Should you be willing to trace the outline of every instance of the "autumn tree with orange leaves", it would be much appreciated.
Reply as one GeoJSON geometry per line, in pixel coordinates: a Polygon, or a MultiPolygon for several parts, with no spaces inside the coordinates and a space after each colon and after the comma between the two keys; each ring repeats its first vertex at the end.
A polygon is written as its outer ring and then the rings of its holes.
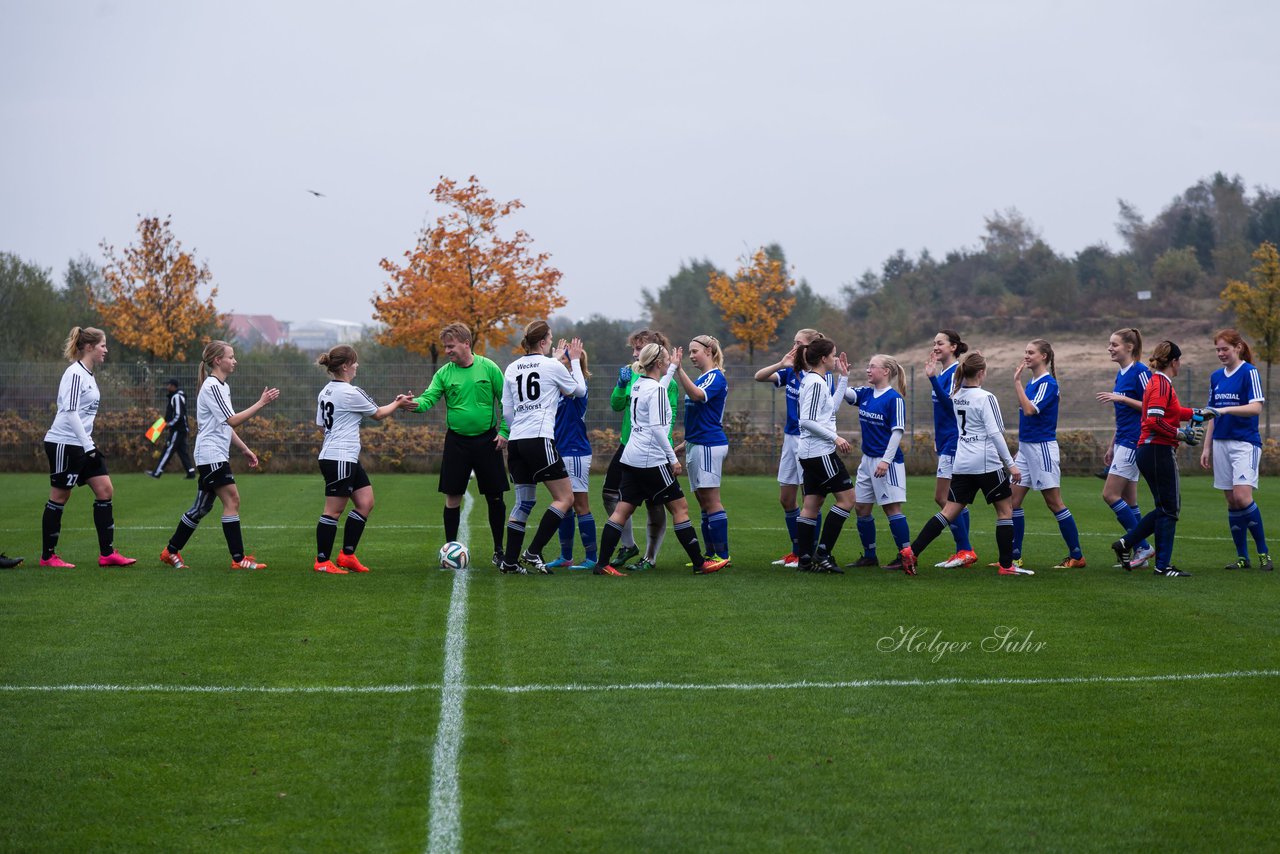
{"type": "Polygon", "coordinates": [[[431,227],[423,230],[415,247],[406,253],[403,267],[384,258],[380,263],[392,280],[374,300],[375,317],[387,327],[379,337],[381,343],[424,354],[430,353],[442,326],[460,321],[472,329],[474,350],[509,344],[527,322],[548,317],[567,302],[559,293],[560,271],[548,264],[550,255],[531,251],[532,238],[521,229],[506,239],[498,232],[502,220],[524,206],[518,199],[503,203],[493,200],[474,175],[463,185],[443,176],[433,192],[436,202],[448,208],[431,227]]]}
{"type": "Polygon", "coordinates": [[[711,271],[708,293],[711,300],[723,313],[731,333],[747,346],[749,362],[753,363],[755,350],[765,348],[776,339],[778,323],[789,314],[796,301],[790,290],[796,285],[781,259],[771,258],[765,249],[761,247],[750,259],[740,258],[740,266],[733,278],[716,271],[711,271]]]}
{"type": "Polygon", "coordinates": [[[218,288],[210,288],[208,298],[202,301],[198,291],[213,279],[206,263],[198,263],[171,232],[169,218],[141,217],[138,226],[138,243],[125,248],[122,257],[117,257],[115,248],[104,241],[100,244],[106,260],[102,273],[106,293],[101,297],[91,291],[89,296],[92,306],[101,313],[109,334],[124,344],[147,353],[154,359],[185,361],[187,349],[220,320],[213,301],[218,288]]]}

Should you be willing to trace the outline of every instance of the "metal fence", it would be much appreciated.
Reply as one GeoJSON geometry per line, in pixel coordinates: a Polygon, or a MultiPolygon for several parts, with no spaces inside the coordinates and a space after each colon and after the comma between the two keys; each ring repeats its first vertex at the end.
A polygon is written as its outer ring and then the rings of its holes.
{"type": "MultiPolygon", "coordinates": [[[[264,386],[280,387],[280,399],[238,430],[263,458],[265,471],[312,471],[322,435],[314,423],[317,393],[328,380],[322,369],[300,365],[241,365],[230,380],[233,403],[240,409],[252,404],[264,386]]],[[[107,452],[116,472],[152,466],[159,451],[141,436],[145,428],[164,411],[166,379],[177,377],[188,394],[188,408],[194,412],[197,366],[190,364],[135,365],[106,363],[97,373],[103,401],[95,426],[95,439],[107,452]]],[[[45,469],[42,437],[53,417],[58,384],[65,364],[0,365],[0,465],[5,471],[45,469]]],[[[730,390],[724,419],[732,444],[726,470],[743,473],[775,472],[786,411],[784,392],[767,383],[754,382],[752,367],[735,365],[725,368],[730,390]]],[[[1112,389],[1115,370],[1065,365],[1057,370],[1061,391],[1059,437],[1064,471],[1072,475],[1096,472],[1111,439],[1113,423],[1112,405],[1097,402],[1095,394],[1112,389]]],[[[366,468],[377,470],[435,470],[445,427],[442,406],[423,414],[402,412],[384,422],[365,422],[366,468]]],[[[909,367],[906,400],[908,434],[903,444],[910,473],[924,474],[934,471],[931,390],[922,369],[909,367]]],[[[619,366],[596,364],[590,383],[587,423],[595,446],[597,468],[605,464],[616,446],[620,417],[608,404],[619,366]]],[[[429,382],[434,369],[405,365],[381,365],[363,370],[355,381],[377,401],[387,402],[400,392],[420,393],[429,382]]],[[[1011,442],[1016,435],[1018,411],[1012,378],[1003,374],[997,379],[988,378],[987,388],[1000,399],[1011,442]]],[[[1177,380],[1177,391],[1187,405],[1202,405],[1207,395],[1207,374],[1184,370],[1177,380]]],[[[857,411],[846,405],[838,415],[837,429],[857,446],[859,435],[857,411]]],[[[1186,472],[1199,471],[1190,454],[1183,454],[1186,472]]],[[[864,381],[861,367],[851,372],[851,385],[864,381]]],[[[1269,453],[1266,468],[1276,468],[1269,453]]]]}

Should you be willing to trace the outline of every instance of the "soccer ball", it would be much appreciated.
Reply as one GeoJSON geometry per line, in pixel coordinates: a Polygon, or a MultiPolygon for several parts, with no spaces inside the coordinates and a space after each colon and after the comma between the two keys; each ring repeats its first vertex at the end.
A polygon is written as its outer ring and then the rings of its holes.
{"type": "Polygon", "coordinates": [[[469,553],[467,547],[462,543],[454,541],[443,545],[439,551],[440,567],[446,569],[463,569],[469,565],[469,553]]]}

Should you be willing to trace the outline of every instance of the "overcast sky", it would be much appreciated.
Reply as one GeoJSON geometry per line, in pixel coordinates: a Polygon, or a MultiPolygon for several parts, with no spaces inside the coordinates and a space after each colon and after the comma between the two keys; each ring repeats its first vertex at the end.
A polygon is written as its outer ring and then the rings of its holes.
{"type": "Polygon", "coordinates": [[[248,2],[0,0],[0,107],[0,249],[54,270],[59,280],[69,258],[132,242],[138,215],[173,215],[173,232],[212,267],[222,310],[269,314],[296,322],[320,317],[368,321],[371,297],[385,281],[378,259],[399,258],[437,213],[429,193],[440,176],[477,176],[496,199],[520,198],[527,207],[513,219],[562,272],[567,314],[640,318],[639,290],[660,288],[685,259],[705,257],[726,269],[758,244],[780,242],[799,277],[830,296],[899,248],[936,254],[978,243],[984,215],[1016,206],[1065,254],[1102,240],[1116,247],[1117,198],[1128,199],[1149,218],[1181,190],[1218,170],[1242,176],[1249,187],[1280,187],[1279,4],[1272,2],[695,2],[248,2]]]}

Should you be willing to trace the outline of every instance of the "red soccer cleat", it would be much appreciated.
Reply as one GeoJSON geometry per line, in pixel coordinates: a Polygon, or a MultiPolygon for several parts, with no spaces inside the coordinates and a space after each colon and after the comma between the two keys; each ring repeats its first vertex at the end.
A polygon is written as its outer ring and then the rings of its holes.
{"type": "Polygon", "coordinates": [[[166,545],[159,557],[161,562],[169,565],[176,569],[188,568],[179,552],[170,552],[166,545]]]}
{"type": "Polygon", "coordinates": [[[239,561],[233,561],[230,568],[234,570],[239,569],[257,570],[267,568],[267,564],[257,562],[253,555],[247,555],[239,561]]]}
{"type": "Polygon", "coordinates": [[[611,565],[605,565],[603,566],[598,566],[593,569],[593,574],[600,575],[609,575],[617,577],[627,577],[625,573],[618,570],[611,565]]]}
{"type": "Polygon", "coordinates": [[[323,561],[316,561],[314,565],[314,570],[319,573],[338,574],[348,574],[347,570],[339,567],[329,560],[323,561]]]}
{"type": "Polygon", "coordinates": [[[694,570],[695,574],[710,574],[729,566],[730,562],[728,558],[713,558],[711,559],[704,559],[702,566],[694,570]]]}
{"type": "Polygon", "coordinates": [[[916,575],[917,558],[910,545],[900,549],[899,554],[902,564],[902,569],[906,575],[916,575]]]}
{"type": "Polygon", "coordinates": [[[368,567],[364,566],[357,558],[355,554],[347,554],[341,551],[337,556],[334,562],[341,568],[358,573],[366,573],[370,571],[368,567]]]}

